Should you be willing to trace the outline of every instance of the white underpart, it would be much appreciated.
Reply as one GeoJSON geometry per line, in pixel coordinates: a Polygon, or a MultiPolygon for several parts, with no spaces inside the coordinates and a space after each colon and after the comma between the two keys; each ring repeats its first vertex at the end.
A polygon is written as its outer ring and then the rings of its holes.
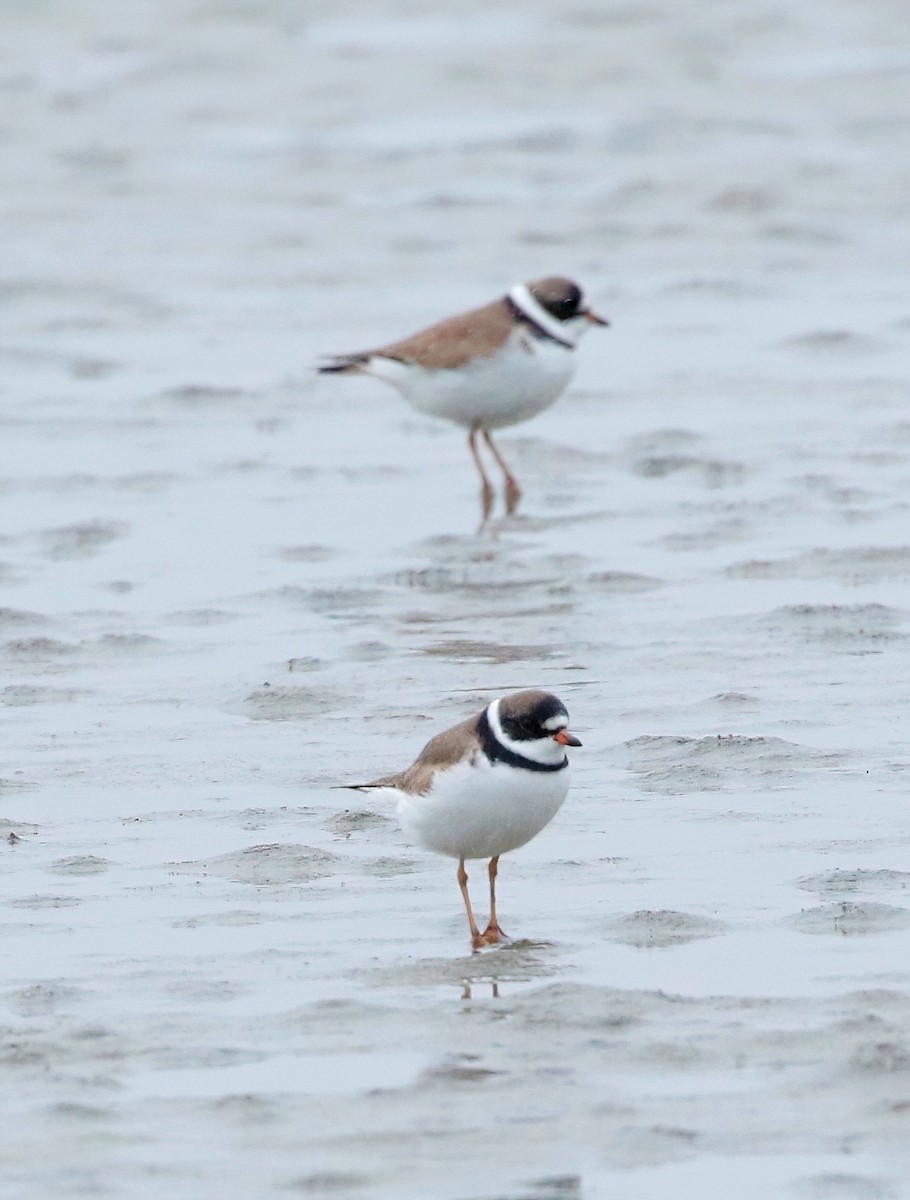
{"type": "Polygon", "coordinates": [[[569,767],[553,772],[533,772],[490,761],[480,752],[473,757],[437,774],[432,791],[426,796],[412,796],[395,790],[398,816],[403,831],[409,840],[425,849],[460,859],[488,859],[515,849],[529,841],[549,823],[564,802],[568,791],[570,774],[569,767]]]}
{"type": "Polygon", "coordinates": [[[573,338],[570,327],[556,318],[541,305],[527,286],[522,283],[513,287],[509,293],[509,297],[519,310],[534,323],[558,341],[567,343],[570,348],[574,347],[577,338],[573,338]]]}
{"type": "MultiPolygon", "coordinates": [[[[475,359],[457,368],[431,369],[375,355],[361,368],[362,373],[371,375],[394,386],[412,407],[431,416],[452,421],[467,428],[497,429],[529,419],[550,406],[567,386],[575,370],[575,354],[572,348],[533,334],[530,330],[517,325],[504,346],[490,355],[475,359]]],[[[576,326],[575,340],[588,324],[585,318],[574,318],[559,327],[576,326]]]]}

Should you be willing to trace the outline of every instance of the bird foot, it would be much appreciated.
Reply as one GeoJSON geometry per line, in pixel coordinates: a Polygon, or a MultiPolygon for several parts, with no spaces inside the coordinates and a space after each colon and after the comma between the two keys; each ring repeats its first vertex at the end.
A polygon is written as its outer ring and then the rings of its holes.
{"type": "Polygon", "coordinates": [[[479,932],[473,935],[472,941],[474,950],[485,946],[496,944],[504,940],[509,940],[507,935],[501,929],[498,925],[491,924],[481,933],[479,932]]]}

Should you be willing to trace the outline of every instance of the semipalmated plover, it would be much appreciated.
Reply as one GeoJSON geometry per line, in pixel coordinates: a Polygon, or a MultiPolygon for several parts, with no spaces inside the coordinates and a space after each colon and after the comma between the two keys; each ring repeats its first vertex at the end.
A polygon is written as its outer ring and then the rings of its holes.
{"type": "Polygon", "coordinates": [[[537,415],[556,400],[570,380],[575,367],[574,351],[579,338],[591,326],[609,324],[584,304],[580,287],[568,278],[551,277],[515,286],[504,296],[484,306],[446,319],[412,336],[374,350],[333,357],[318,367],[321,373],[360,373],[374,376],[396,387],[408,403],[419,411],[467,427],[469,447],[481,477],[484,515],[488,517],[494,493],[478,451],[476,434],[480,433],[504,475],[507,512],[513,512],[522,492],[494,443],[490,432],[537,415]]]}
{"type": "Polygon", "coordinates": [[[565,801],[569,785],[570,769],[565,747],[582,745],[569,731],[567,709],[557,697],[542,690],[524,690],[495,700],[479,713],[433,737],[407,769],[363,785],[346,785],[363,792],[386,792],[395,798],[402,831],[420,847],[458,859],[457,877],[465,905],[474,949],[500,941],[504,935],[497,921],[495,885],[500,855],[524,845],[547,825],[565,801]],[[490,919],[483,933],[477,927],[469,896],[465,863],[469,859],[489,859],[490,919]]]}

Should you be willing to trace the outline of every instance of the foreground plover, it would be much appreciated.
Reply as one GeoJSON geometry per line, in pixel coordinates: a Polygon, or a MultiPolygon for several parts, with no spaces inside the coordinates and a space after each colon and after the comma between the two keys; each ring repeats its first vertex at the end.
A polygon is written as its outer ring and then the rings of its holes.
{"type": "Polygon", "coordinates": [[[399,819],[404,833],[420,847],[458,859],[457,877],[467,914],[474,949],[498,942],[505,936],[497,920],[495,886],[500,855],[524,845],[547,825],[565,801],[571,773],[565,747],[582,745],[569,731],[567,709],[556,696],[541,690],[524,690],[495,700],[478,714],[432,737],[409,768],[363,785],[346,785],[363,792],[386,792],[396,799],[399,819]],[[469,859],[489,859],[490,919],[482,933],[478,927],[470,901],[465,863],[469,859]]]}
{"type": "Polygon", "coordinates": [[[506,510],[513,513],[522,492],[494,443],[490,431],[517,423],[539,414],[559,397],[574,372],[576,343],[590,326],[609,324],[584,304],[580,287],[568,278],[551,277],[515,286],[504,296],[484,306],[446,319],[409,337],[374,350],[331,357],[318,368],[323,373],[355,373],[371,375],[393,385],[416,410],[467,427],[469,447],[481,477],[484,518],[490,514],[494,492],[478,450],[476,436],[480,433],[504,475],[506,510]]]}

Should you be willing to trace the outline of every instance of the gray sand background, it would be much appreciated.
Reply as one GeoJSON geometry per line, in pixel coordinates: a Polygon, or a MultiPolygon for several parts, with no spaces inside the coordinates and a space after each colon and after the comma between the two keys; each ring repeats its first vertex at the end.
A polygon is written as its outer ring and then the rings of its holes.
{"type": "Polygon", "coordinates": [[[0,1195],[7,1197],[350,1197],[354,1200],[661,1200],[686,1197],[876,1200],[910,1195],[910,829],[907,753],[910,433],[906,386],[910,328],[910,17],[904,0],[487,2],[6,0],[0,5],[2,394],[0,917],[0,1195]],[[521,510],[478,533],[478,491],[461,433],[416,416],[378,382],[314,377],[316,355],[378,343],[553,271],[577,276],[614,325],[586,339],[576,383],[557,407],[500,439],[526,487],[521,510]],[[403,766],[429,735],[503,691],[533,683],[559,692],[582,739],[571,797],[552,827],[501,866],[501,909],[514,944],[471,956],[452,865],[406,846],[389,811],[329,785],[403,766]]]}

